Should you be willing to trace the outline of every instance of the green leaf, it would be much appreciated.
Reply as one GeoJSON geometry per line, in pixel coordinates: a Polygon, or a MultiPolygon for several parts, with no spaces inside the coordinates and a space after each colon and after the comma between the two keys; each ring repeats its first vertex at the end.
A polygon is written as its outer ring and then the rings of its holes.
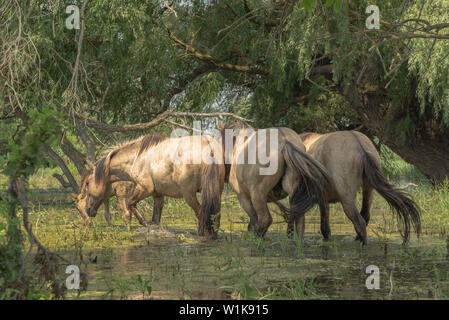
{"type": "Polygon", "coordinates": [[[150,296],[152,292],[152,287],[151,286],[147,286],[147,289],[146,287],[148,295],[150,296]]]}
{"type": "Polygon", "coordinates": [[[344,0],[335,0],[334,5],[334,9],[336,13],[339,13],[341,11],[342,5],[342,1],[344,0]]]}
{"type": "Polygon", "coordinates": [[[325,6],[328,8],[331,7],[334,2],[334,0],[326,0],[325,6]]]}

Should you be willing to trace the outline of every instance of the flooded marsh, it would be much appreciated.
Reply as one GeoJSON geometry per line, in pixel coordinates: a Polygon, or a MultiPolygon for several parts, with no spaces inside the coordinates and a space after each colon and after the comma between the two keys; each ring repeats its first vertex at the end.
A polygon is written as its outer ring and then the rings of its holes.
{"type": "MultiPolygon", "coordinates": [[[[368,245],[364,248],[356,240],[352,224],[345,216],[339,204],[331,205],[331,241],[324,242],[320,233],[320,217],[317,209],[311,210],[306,216],[306,231],[304,243],[299,243],[298,239],[288,239],[286,235],[286,224],[271,206],[274,222],[265,237],[261,239],[246,231],[248,219],[232,193],[227,193],[224,199],[218,241],[207,241],[196,235],[196,220],[192,211],[180,200],[165,200],[161,226],[142,227],[134,219],[130,232],[126,229],[116,205],[112,206],[112,226],[107,226],[101,209],[89,228],[83,227],[75,209],[71,206],[36,207],[32,215],[35,232],[44,244],[79,265],[81,270],[88,273],[88,288],[78,296],[78,292],[68,291],[67,298],[72,299],[447,299],[449,295],[449,263],[446,235],[425,228],[420,240],[413,235],[410,243],[404,247],[387,204],[376,194],[372,210],[372,220],[368,228],[368,245]],[[379,289],[368,290],[365,283],[370,274],[365,271],[370,264],[379,268],[379,289]]],[[[148,200],[138,206],[148,221],[151,216],[152,200],[148,200]]]]}

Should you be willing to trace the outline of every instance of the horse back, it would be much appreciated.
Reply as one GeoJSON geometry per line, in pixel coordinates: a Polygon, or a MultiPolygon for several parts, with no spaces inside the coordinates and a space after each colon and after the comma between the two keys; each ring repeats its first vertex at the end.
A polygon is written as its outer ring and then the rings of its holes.
{"type": "Polygon", "coordinates": [[[221,155],[221,145],[212,138],[204,136],[186,136],[184,137],[172,138],[163,141],[149,149],[142,154],[138,164],[136,164],[136,169],[141,175],[145,175],[147,181],[151,180],[152,185],[155,192],[173,197],[182,197],[185,192],[199,191],[201,189],[202,173],[202,167],[204,163],[203,153],[209,152],[209,155],[217,156],[220,160],[224,172],[224,167],[221,155]]]}
{"type": "Polygon", "coordinates": [[[308,149],[308,153],[325,167],[331,178],[333,187],[337,197],[342,198],[345,194],[351,197],[356,194],[363,182],[363,172],[365,158],[364,155],[364,150],[372,154],[380,166],[380,158],[372,142],[362,133],[354,131],[339,131],[321,135],[308,149]]]}

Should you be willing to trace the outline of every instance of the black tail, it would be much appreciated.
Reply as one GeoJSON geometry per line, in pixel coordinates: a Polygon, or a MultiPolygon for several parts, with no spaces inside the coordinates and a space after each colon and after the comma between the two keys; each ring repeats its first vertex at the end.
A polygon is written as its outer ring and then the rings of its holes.
{"type": "Polygon", "coordinates": [[[386,180],[382,172],[379,164],[370,153],[365,150],[356,135],[354,134],[361,148],[364,158],[364,177],[368,182],[388,203],[397,217],[399,222],[404,225],[404,230],[400,231],[404,243],[408,243],[410,232],[410,225],[412,224],[419,238],[421,230],[420,210],[417,204],[410,198],[408,194],[396,188],[386,180]]]}
{"type": "Polygon", "coordinates": [[[219,227],[219,213],[221,205],[221,195],[224,184],[224,165],[215,163],[215,158],[212,164],[202,164],[202,171],[201,194],[201,205],[200,209],[198,231],[199,235],[204,235],[208,238],[215,238],[219,227]],[[211,220],[215,218],[215,222],[211,220]],[[215,228],[213,227],[213,223],[215,224],[215,228]]]}
{"type": "Polygon", "coordinates": [[[291,200],[290,215],[290,222],[296,222],[309,210],[316,204],[325,203],[326,201],[327,190],[330,190],[331,185],[329,177],[323,166],[304,152],[296,148],[293,144],[287,141],[283,150],[284,158],[288,165],[292,166],[300,175],[300,181],[294,192],[291,200]]]}

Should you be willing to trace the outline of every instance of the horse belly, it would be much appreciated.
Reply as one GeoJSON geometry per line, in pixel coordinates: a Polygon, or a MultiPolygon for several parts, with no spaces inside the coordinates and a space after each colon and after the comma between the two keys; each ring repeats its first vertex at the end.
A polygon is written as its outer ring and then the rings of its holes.
{"type": "Polygon", "coordinates": [[[201,170],[200,166],[194,166],[193,169],[191,165],[174,165],[171,170],[163,170],[153,174],[153,181],[156,193],[176,198],[181,198],[185,194],[199,191],[201,184],[201,170]]]}

